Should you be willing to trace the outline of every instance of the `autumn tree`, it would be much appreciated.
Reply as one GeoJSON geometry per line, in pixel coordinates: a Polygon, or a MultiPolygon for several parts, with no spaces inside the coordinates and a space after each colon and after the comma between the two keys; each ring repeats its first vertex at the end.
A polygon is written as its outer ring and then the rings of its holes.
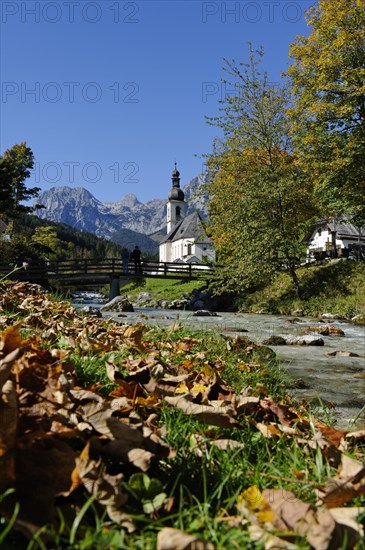
{"type": "Polygon", "coordinates": [[[229,87],[237,92],[225,99],[221,107],[222,115],[208,120],[223,130],[224,138],[215,141],[214,150],[207,161],[215,176],[208,187],[211,198],[210,205],[210,231],[218,256],[217,278],[215,284],[219,289],[237,292],[264,281],[279,271],[287,271],[291,277],[296,294],[300,297],[300,289],[296,270],[303,252],[303,240],[305,224],[312,213],[311,187],[303,179],[293,154],[289,131],[289,123],[286,114],[289,100],[287,89],[283,86],[270,84],[267,74],[259,72],[263,51],[256,52],[250,47],[249,63],[245,64],[225,61],[225,70],[229,77],[229,87]]]}
{"type": "Polygon", "coordinates": [[[317,196],[321,202],[324,214],[350,214],[358,225],[365,225],[365,177],[364,173],[365,155],[365,0],[319,0],[318,4],[306,13],[307,23],[313,27],[308,37],[299,37],[291,46],[290,55],[293,59],[293,63],[288,71],[292,81],[292,89],[295,96],[295,104],[291,112],[293,124],[293,134],[296,150],[301,159],[301,166],[310,179],[315,183],[317,196]]]}
{"type": "Polygon", "coordinates": [[[34,157],[31,149],[23,142],[15,145],[10,149],[6,150],[0,158],[0,215],[5,217],[10,220],[17,218],[22,214],[33,210],[32,207],[21,204],[22,202],[38,195],[40,188],[36,187],[30,188],[26,187],[25,181],[30,175],[30,171],[34,165],[34,157]]]}
{"type": "Polygon", "coordinates": [[[31,238],[32,242],[38,245],[39,249],[43,251],[49,258],[54,259],[58,258],[62,256],[64,243],[58,238],[57,232],[55,227],[51,226],[39,226],[35,228],[34,233],[31,238]]]}

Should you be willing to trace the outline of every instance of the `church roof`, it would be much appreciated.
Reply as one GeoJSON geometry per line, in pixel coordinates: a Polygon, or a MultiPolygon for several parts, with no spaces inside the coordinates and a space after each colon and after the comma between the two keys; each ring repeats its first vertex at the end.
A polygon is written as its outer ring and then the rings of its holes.
{"type": "Polygon", "coordinates": [[[167,242],[173,242],[177,241],[181,239],[194,239],[195,241],[199,241],[210,242],[210,240],[207,236],[205,230],[203,226],[201,217],[197,212],[193,212],[193,213],[187,216],[177,223],[167,236],[159,243],[161,244],[167,242]]]}

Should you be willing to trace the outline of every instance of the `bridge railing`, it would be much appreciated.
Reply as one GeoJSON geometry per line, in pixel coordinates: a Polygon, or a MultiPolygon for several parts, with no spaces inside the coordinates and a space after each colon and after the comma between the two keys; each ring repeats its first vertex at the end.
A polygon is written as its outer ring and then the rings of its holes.
{"type": "MultiPolygon", "coordinates": [[[[92,275],[112,275],[125,276],[130,275],[155,277],[185,277],[189,278],[208,274],[213,270],[210,266],[203,264],[188,264],[168,262],[141,262],[141,268],[142,272],[135,270],[134,262],[130,262],[128,266],[128,271],[123,271],[123,264],[121,258],[107,258],[105,259],[78,259],[47,261],[43,260],[30,260],[27,267],[16,271],[10,278],[25,280],[29,278],[37,278],[41,279],[52,278],[63,278],[71,276],[92,275]]],[[[0,264],[0,277],[3,277],[13,271],[15,266],[11,266],[4,264],[0,264]]]]}

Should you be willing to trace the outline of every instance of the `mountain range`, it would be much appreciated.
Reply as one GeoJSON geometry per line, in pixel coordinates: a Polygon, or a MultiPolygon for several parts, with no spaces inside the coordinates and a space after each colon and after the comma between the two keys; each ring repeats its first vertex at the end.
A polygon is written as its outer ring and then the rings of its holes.
{"type": "MultiPolygon", "coordinates": [[[[67,186],[59,186],[40,193],[35,201],[35,205],[40,205],[44,207],[36,211],[37,217],[67,224],[74,228],[90,232],[100,237],[104,237],[129,248],[137,244],[145,252],[156,254],[158,250],[158,243],[166,233],[166,207],[167,199],[154,199],[142,204],[133,193],[126,195],[116,202],[103,203],[97,199],[87,190],[81,187],[72,188],[67,186]]],[[[197,210],[203,218],[207,216],[207,207],[208,197],[201,186],[209,182],[207,173],[202,173],[183,187],[186,201],[188,205],[187,214],[197,210]]]]}

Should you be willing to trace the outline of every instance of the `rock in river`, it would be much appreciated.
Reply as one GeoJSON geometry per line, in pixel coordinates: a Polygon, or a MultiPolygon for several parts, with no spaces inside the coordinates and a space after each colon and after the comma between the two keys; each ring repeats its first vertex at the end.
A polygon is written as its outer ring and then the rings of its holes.
{"type": "Polygon", "coordinates": [[[113,299],[105,304],[100,308],[102,311],[106,311],[123,312],[123,311],[132,312],[134,311],[133,305],[129,302],[127,297],[125,296],[118,296],[113,299]]]}

